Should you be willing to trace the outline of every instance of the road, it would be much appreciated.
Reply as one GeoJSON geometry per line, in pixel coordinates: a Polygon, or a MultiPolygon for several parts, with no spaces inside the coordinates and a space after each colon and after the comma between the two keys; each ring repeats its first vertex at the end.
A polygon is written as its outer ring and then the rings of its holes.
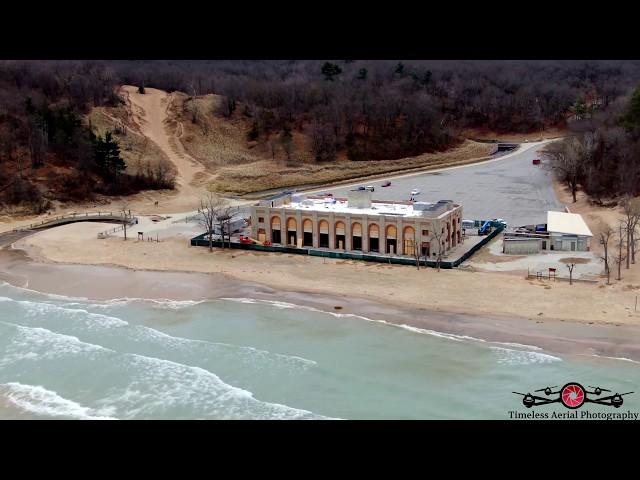
{"type": "MultiPolygon", "coordinates": [[[[379,200],[409,200],[411,189],[418,188],[422,193],[415,198],[420,201],[435,202],[442,199],[448,199],[462,203],[464,219],[504,218],[509,225],[520,225],[546,222],[546,211],[552,209],[561,209],[565,206],[558,201],[552,187],[550,173],[544,170],[541,165],[533,165],[532,160],[538,157],[537,151],[543,143],[523,144],[520,150],[504,157],[479,164],[441,169],[429,172],[391,177],[392,185],[388,187],[381,187],[384,180],[365,182],[375,187],[373,198],[379,200]]],[[[347,196],[347,192],[354,187],[352,185],[316,191],[330,192],[337,196],[347,196]]]]}

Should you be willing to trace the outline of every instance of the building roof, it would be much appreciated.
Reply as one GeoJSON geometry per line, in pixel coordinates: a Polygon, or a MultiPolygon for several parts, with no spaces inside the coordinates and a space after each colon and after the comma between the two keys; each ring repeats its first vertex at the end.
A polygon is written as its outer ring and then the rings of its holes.
{"type": "Polygon", "coordinates": [[[584,221],[581,215],[577,214],[553,211],[548,211],[547,220],[547,232],[570,234],[593,237],[593,235],[589,228],[584,221]]]}
{"type": "MultiPolygon", "coordinates": [[[[449,211],[447,208],[449,201],[441,201],[435,204],[424,202],[417,202],[415,208],[413,202],[404,201],[388,202],[372,200],[370,208],[363,208],[349,207],[349,203],[346,198],[320,197],[311,197],[301,198],[299,202],[294,201],[286,205],[282,205],[281,208],[322,212],[327,212],[374,215],[379,215],[405,217],[430,218],[438,217],[449,211]]],[[[457,203],[452,205],[453,208],[458,207],[457,203]]]]}

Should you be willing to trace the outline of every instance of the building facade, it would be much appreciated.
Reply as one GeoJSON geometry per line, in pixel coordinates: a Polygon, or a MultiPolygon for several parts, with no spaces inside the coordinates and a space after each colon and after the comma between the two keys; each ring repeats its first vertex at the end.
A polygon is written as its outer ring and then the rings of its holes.
{"type": "Polygon", "coordinates": [[[253,237],[262,242],[269,241],[275,244],[293,246],[301,248],[325,248],[330,250],[395,255],[415,256],[417,251],[421,256],[436,257],[439,253],[445,255],[462,241],[461,223],[462,215],[462,206],[449,200],[442,200],[436,203],[396,201],[375,201],[371,199],[371,192],[363,190],[350,191],[348,198],[295,195],[288,193],[264,200],[251,207],[251,223],[253,237]],[[441,250],[437,249],[439,239],[441,250]]]}

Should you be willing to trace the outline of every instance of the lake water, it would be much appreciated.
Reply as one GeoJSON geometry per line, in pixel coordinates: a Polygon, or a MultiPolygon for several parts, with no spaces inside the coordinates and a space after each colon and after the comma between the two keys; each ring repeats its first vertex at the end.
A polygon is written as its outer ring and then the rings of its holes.
{"type": "MultiPolygon", "coordinates": [[[[574,381],[621,392],[635,391],[619,410],[604,406],[590,407],[591,412],[640,411],[640,364],[629,361],[582,356],[564,357],[529,346],[492,343],[367,320],[357,316],[324,312],[294,305],[246,299],[213,300],[204,302],[124,299],[98,302],[42,294],[2,284],[0,288],[0,406],[0,418],[154,419],[509,419],[508,410],[527,411],[513,391],[525,392],[574,381]]],[[[536,408],[536,411],[567,411],[558,404],[536,408]]]]}

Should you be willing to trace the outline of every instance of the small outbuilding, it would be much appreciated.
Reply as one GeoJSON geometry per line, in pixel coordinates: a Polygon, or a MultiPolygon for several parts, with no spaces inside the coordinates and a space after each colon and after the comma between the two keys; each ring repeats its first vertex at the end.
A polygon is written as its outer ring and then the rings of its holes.
{"type": "Polygon", "coordinates": [[[547,231],[549,234],[549,244],[547,248],[551,250],[570,251],[590,251],[590,242],[593,235],[591,231],[580,214],[552,211],[548,211],[547,218],[547,231]]]}

